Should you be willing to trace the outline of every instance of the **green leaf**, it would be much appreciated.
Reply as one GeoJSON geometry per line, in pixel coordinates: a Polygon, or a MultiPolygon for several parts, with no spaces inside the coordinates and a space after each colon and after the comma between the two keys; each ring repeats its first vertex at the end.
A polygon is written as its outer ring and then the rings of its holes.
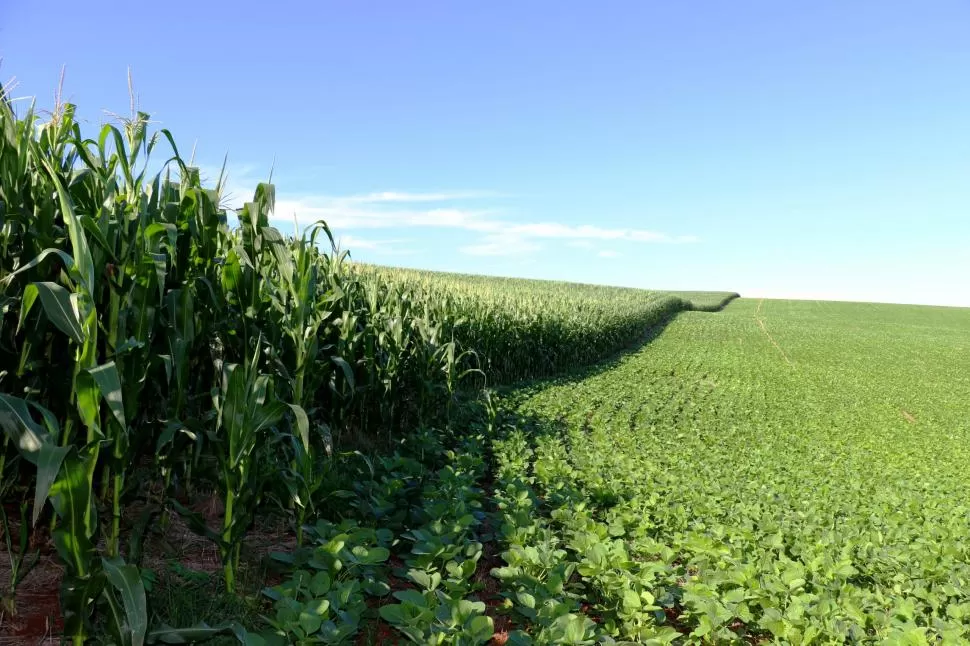
{"type": "Polygon", "coordinates": [[[563,643],[568,644],[581,644],[585,643],[587,630],[593,624],[588,618],[572,614],[568,614],[559,617],[552,623],[552,627],[563,636],[563,643]]]}
{"type": "Polygon", "coordinates": [[[365,554],[358,556],[358,561],[363,564],[372,565],[386,561],[387,561],[390,556],[390,550],[386,548],[377,546],[378,547],[373,547],[367,548],[365,554]]]}
{"type": "Polygon", "coordinates": [[[58,475],[50,489],[50,499],[61,521],[53,533],[53,538],[60,557],[72,573],[82,576],[88,575],[95,549],[91,539],[94,531],[90,520],[93,516],[91,483],[88,478],[89,472],[89,461],[95,459],[90,455],[83,458],[76,452],[71,452],[64,458],[58,475]]]}
{"type": "Polygon", "coordinates": [[[274,424],[283,418],[287,405],[280,401],[274,401],[263,405],[259,406],[252,418],[252,431],[255,433],[260,431],[269,426],[274,424]]]}
{"type": "Polygon", "coordinates": [[[113,249],[105,237],[97,222],[91,216],[81,216],[80,221],[84,229],[94,240],[109,258],[112,263],[118,264],[119,260],[115,254],[113,249]]]}
{"type": "Polygon", "coordinates": [[[148,624],[147,604],[144,586],[139,570],[135,565],[127,564],[119,557],[102,557],[102,563],[107,579],[120,594],[125,613],[128,632],[132,646],[142,646],[145,642],[148,624]]]}
{"type": "Polygon", "coordinates": [[[362,587],[363,591],[372,596],[386,596],[390,591],[390,587],[387,582],[379,580],[368,580],[363,583],[362,587]]]}
{"type": "Polygon", "coordinates": [[[625,612],[632,612],[639,609],[641,606],[641,600],[638,594],[633,590],[628,588],[623,591],[622,605],[625,612]]]}
{"type": "Polygon", "coordinates": [[[114,361],[110,361],[87,371],[93,377],[99,388],[101,395],[107,403],[114,416],[124,430],[127,426],[122,396],[122,389],[117,367],[114,361]]]}
{"type": "Polygon", "coordinates": [[[494,633],[494,626],[492,618],[484,615],[479,615],[471,619],[466,626],[465,635],[475,644],[483,644],[489,641],[492,637],[494,633]]]}
{"type": "Polygon", "coordinates": [[[532,646],[534,642],[530,635],[521,630],[514,630],[508,634],[508,641],[506,642],[508,646],[532,646]]]}
{"type": "Polygon", "coordinates": [[[441,581],[441,574],[438,572],[431,572],[415,569],[410,569],[407,574],[410,579],[423,588],[427,590],[433,590],[437,588],[441,581]]]}
{"type": "Polygon", "coordinates": [[[424,608],[429,604],[423,594],[416,590],[410,589],[400,590],[393,593],[393,596],[399,600],[405,603],[424,608]]]}
{"type": "Polygon", "coordinates": [[[405,616],[402,604],[390,604],[379,607],[379,613],[382,619],[393,625],[401,625],[407,622],[405,616]]]}
{"type": "Polygon", "coordinates": [[[339,356],[331,356],[331,359],[341,370],[347,382],[352,390],[355,389],[355,381],[352,367],[350,365],[346,360],[339,356]]]}
{"type": "Polygon", "coordinates": [[[516,599],[520,605],[527,607],[525,608],[536,609],[536,601],[535,597],[531,594],[527,592],[523,591],[516,592],[516,599]]]}
{"type": "MultiPolygon", "coordinates": [[[[312,635],[318,631],[323,622],[323,618],[317,608],[311,608],[310,611],[304,611],[299,614],[298,622],[301,628],[307,636],[312,635]]],[[[323,603],[328,605],[328,601],[324,600],[323,603]]]]}
{"type": "Polygon", "coordinates": [[[55,445],[50,442],[44,442],[38,452],[36,481],[33,507],[32,524],[35,526],[49,494],[51,488],[60,470],[63,460],[72,447],[55,445]]]}
{"type": "Polygon", "coordinates": [[[25,319],[27,312],[39,295],[41,304],[48,319],[60,330],[68,336],[78,345],[83,345],[85,337],[81,320],[81,315],[71,292],[62,286],[52,282],[34,282],[25,287],[23,304],[21,312],[21,320],[25,319]]]}
{"type": "Polygon", "coordinates": [[[301,406],[294,404],[288,404],[296,419],[296,424],[298,435],[302,443],[305,452],[309,453],[310,449],[309,440],[309,421],[306,413],[301,406]]]}
{"type": "Polygon", "coordinates": [[[220,635],[235,635],[240,642],[252,646],[264,646],[267,642],[257,635],[247,632],[243,626],[236,622],[230,622],[211,627],[204,622],[192,627],[176,629],[168,626],[163,626],[146,634],[146,643],[151,644],[161,643],[166,644],[180,644],[201,643],[220,635]]]}
{"type": "Polygon", "coordinates": [[[45,432],[31,417],[25,400],[0,393],[0,426],[13,442],[21,454],[26,459],[33,464],[37,463],[39,453],[45,438],[45,432]]]}
{"type": "Polygon", "coordinates": [[[310,581],[309,588],[311,594],[317,597],[321,597],[329,591],[331,586],[331,580],[329,575],[326,571],[321,571],[316,573],[310,581]]]}
{"type": "Polygon", "coordinates": [[[39,295],[39,291],[36,285],[28,284],[25,288],[21,298],[21,304],[18,322],[18,332],[23,329],[24,323],[39,295]]]}
{"type": "Polygon", "coordinates": [[[72,249],[72,254],[75,264],[74,268],[85,290],[90,294],[94,292],[94,266],[83,228],[74,210],[71,198],[52,163],[46,156],[40,155],[41,160],[56,188],[64,221],[67,225],[72,249]]]}
{"type": "Polygon", "coordinates": [[[77,374],[75,382],[75,394],[77,405],[77,410],[83,425],[87,428],[93,430],[94,434],[103,439],[103,434],[100,427],[100,390],[92,374],[86,370],[77,374]]]}
{"type": "MultiPolygon", "coordinates": [[[[69,270],[74,266],[74,261],[72,257],[63,250],[54,248],[48,248],[43,251],[33,259],[27,263],[21,266],[14,272],[5,276],[0,285],[10,284],[13,278],[37,266],[45,260],[49,255],[57,255],[62,261],[66,269],[69,270]]],[[[19,324],[23,323],[22,316],[19,324]]]]}

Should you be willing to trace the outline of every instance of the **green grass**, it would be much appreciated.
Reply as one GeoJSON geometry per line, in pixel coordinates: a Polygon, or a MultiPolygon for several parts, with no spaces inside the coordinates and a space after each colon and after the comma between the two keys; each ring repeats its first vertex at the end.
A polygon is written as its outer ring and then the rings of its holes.
{"type": "MultiPolygon", "coordinates": [[[[745,299],[733,302],[721,314],[682,312],[655,341],[584,380],[564,379],[519,395],[518,415],[541,421],[527,438],[536,453],[528,460],[542,512],[552,530],[552,546],[566,549],[562,560],[587,565],[575,591],[623,634],[637,634],[635,618],[658,629],[672,624],[697,639],[725,643],[747,639],[776,639],[784,643],[825,643],[870,640],[918,644],[942,638],[952,643],[970,638],[970,468],[970,309],[745,299]],[[608,576],[590,564],[595,543],[629,552],[632,562],[608,576]],[[667,609],[623,615],[615,602],[627,587],[667,609]]],[[[521,455],[521,445],[505,451],[521,455]]]]}
{"type": "MultiPolygon", "coordinates": [[[[230,622],[238,622],[248,629],[262,627],[258,597],[261,581],[245,581],[253,588],[252,595],[255,600],[225,591],[224,583],[220,577],[187,569],[174,562],[168,570],[156,574],[156,580],[147,596],[152,615],[150,619],[152,629],[160,629],[165,626],[178,627],[193,627],[204,623],[210,626],[218,626],[230,622]]],[[[232,646],[240,643],[233,635],[221,635],[204,642],[213,646],[232,646]]]]}

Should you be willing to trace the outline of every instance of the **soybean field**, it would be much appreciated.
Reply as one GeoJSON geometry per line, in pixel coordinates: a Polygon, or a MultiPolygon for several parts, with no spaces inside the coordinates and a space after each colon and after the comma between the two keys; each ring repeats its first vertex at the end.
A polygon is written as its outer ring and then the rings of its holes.
{"type": "Polygon", "coordinates": [[[743,299],[716,314],[682,312],[655,341],[607,366],[514,394],[516,414],[505,439],[496,443],[506,565],[497,570],[517,611],[552,630],[560,612],[578,613],[570,625],[591,643],[606,634],[629,640],[681,643],[965,643],[970,637],[970,520],[970,309],[743,299]]]}

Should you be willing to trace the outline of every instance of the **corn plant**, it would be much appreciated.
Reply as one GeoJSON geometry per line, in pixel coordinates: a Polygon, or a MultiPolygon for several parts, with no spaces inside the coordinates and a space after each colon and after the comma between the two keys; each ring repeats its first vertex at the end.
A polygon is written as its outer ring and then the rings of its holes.
{"type": "Polygon", "coordinates": [[[28,502],[22,501],[19,507],[19,522],[17,547],[13,543],[13,536],[11,524],[4,508],[0,505],[0,530],[3,534],[10,569],[9,580],[4,594],[0,600],[0,612],[12,616],[16,616],[17,612],[16,596],[18,587],[25,577],[36,564],[39,557],[39,551],[34,551],[32,558],[29,554],[29,542],[30,524],[28,520],[28,502]]]}
{"type": "Polygon", "coordinates": [[[363,278],[389,283],[402,293],[421,294],[415,301],[438,305],[435,318],[463,350],[474,349],[491,384],[506,384],[521,380],[552,375],[594,363],[642,339],[649,329],[677,312],[689,309],[717,310],[737,294],[706,292],[664,292],[549,281],[489,277],[373,266],[356,263],[350,269],[363,278]]]}
{"type": "Polygon", "coordinates": [[[294,510],[297,543],[302,546],[304,524],[307,514],[312,511],[314,498],[322,485],[321,473],[316,460],[321,456],[332,452],[329,427],[323,420],[311,427],[306,412],[315,416],[324,412],[314,408],[318,392],[327,380],[327,371],[319,369],[327,365],[322,356],[321,331],[333,314],[325,305],[333,298],[332,292],[322,281],[321,253],[317,246],[316,237],[322,232],[333,248],[333,238],[325,222],[318,222],[290,245],[290,253],[280,255],[276,260],[277,280],[269,283],[269,295],[275,328],[282,332],[279,344],[286,348],[277,356],[284,383],[290,384],[290,397],[297,415],[296,432],[287,444],[291,453],[286,480],[290,496],[289,504],[294,510]]]}
{"type": "Polygon", "coordinates": [[[219,413],[217,427],[224,435],[221,439],[222,450],[219,455],[221,482],[223,488],[225,512],[219,549],[223,561],[226,587],[230,593],[235,590],[235,574],[238,568],[241,543],[252,517],[261,489],[256,448],[264,433],[281,420],[288,407],[275,397],[271,376],[259,372],[260,341],[250,362],[242,364],[227,364],[223,367],[222,384],[213,404],[219,413]]]}

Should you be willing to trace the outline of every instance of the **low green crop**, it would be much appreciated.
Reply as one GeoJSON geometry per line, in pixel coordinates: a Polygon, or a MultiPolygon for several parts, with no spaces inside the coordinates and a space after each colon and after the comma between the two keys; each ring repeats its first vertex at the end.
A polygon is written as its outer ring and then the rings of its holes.
{"type": "Polygon", "coordinates": [[[970,638],[967,609],[970,602],[966,493],[970,408],[963,355],[954,350],[970,345],[970,310],[882,305],[740,300],[718,314],[684,313],[646,347],[598,373],[516,393],[512,431],[496,445],[506,565],[495,572],[517,612],[539,627],[544,599],[567,605],[576,598],[598,619],[597,629],[615,638],[661,643],[682,637],[689,643],[739,643],[770,640],[795,644],[873,641],[884,643],[961,643],[970,638]]]}

